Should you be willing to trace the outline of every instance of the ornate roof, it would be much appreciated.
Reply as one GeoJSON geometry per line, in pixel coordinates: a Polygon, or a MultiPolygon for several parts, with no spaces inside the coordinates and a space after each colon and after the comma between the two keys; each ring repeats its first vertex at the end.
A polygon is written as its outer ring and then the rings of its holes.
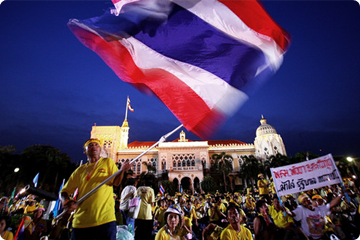
{"type": "Polygon", "coordinates": [[[262,117],[260,121],[261,125],[257,128],[256,132],[256,136],[258,137],[266,134],[277,134],[277,133],[274,127],[268,124],[267,125],[267,121],[263,116],[262,114],[262,117]]]}

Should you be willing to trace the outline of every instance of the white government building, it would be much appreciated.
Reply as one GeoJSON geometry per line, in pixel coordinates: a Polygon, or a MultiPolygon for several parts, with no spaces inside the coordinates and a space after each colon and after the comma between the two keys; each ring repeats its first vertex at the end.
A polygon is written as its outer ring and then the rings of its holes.
{"type": "MultiPolygon", "coordinates": [[[[214,162],[211,157],[215,154],[225,153],[232,156],[233,173],[235,185],[241,185],[241,180],[238,175],[242,161],[242,156],[255,155],[259,160],[263,160],[272,155],[280,154],[286,155],[285,147],[282,139],[273,126],[267,124],[267,120],[262,116],[260,121],[261,125],[257,128],[254,143],[245,143],[238,140],[218,140],[194,141],[187,139],[184,131],[181,131],[179,138],[173,141],[161,143],[136,161],[132,169],[135,175],[140,175],[143,171],[147,171],[147,167],[141,163],[145,162],[156,167],[156,175],[160,176],[167,171],[169,180],[173,182],[180,188],[180,183],[186,189],[200,189],[200,183],[204,177],[204,170],[209,169],[214,162]]],[[[122,163],[132,160],[156,143],[156,141],[144,141],[146,142],[135,141],[128,144],[129,133],[129,129],[128,121],[125,119],[122,126],[92,126],[91,138],[97,138],[101,141],[108,156],[118,163],[122,163]]]]}

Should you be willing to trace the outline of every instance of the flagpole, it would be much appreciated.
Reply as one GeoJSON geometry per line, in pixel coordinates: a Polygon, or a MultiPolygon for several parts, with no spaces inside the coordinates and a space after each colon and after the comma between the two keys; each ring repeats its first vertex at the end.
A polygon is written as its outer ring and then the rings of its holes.
{"type": "MultiPolygon", "coordinates": [[[[130,161],[130,165],[131,164],[138,159],[148,152],[153,148],[159,144],[163,142],[171,135],[177,131],[182,127],[183,127],[183,124],[180,125],[172,131],[162,136],[156,143],[151,146],[146,150],[142,153],[132,160],[130,161]]],[[[119,174],[120,174],[122,170],[121,169],[117,171],[117,172],[110,176],[96,187],[90,191],[77,201],[78,206],[79,205],[89,197],[103,185],[119,174]]],[[[56,219],[61,217],[65,212],[64,212],[60,214],[59,214],[56,219]]]]}
{"type": "Polygon", "coordinates": [[[332,154],[328,154],[329,158],[330,157],[332,164],[335,169],[337,174],[340,179],[340,184],[344,192],[344,194],[349,204],[351,202],[350,198],[343,183],[343,181],[338,169],[336,165],[332,156],[332,154]]]}
{"type": "Polygon", "coordinates": [[[125,119],[126,120],[127,120],[128,106],[128,101],[129,97],[127,95],[126,106],[125,119]]]}

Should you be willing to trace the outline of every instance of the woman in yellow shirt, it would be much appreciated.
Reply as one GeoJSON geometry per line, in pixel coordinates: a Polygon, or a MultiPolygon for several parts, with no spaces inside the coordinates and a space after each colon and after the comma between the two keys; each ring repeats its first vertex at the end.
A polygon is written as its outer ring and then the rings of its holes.
{"type": "Polygon", "coordinates": [[[169,207],[166,211],[164,215],[165,220],[166,218],[166,223],[159,231],[155,236],[155,240],[181,240],[183,235],[182,236],[183,216],[183,211],[182,211],[180,206],[175,204],[169,207]]]}

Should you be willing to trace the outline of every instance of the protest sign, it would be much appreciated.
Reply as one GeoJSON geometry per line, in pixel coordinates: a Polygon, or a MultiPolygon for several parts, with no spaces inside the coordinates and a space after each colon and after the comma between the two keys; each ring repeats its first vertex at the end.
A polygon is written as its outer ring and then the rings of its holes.
{"type": "Polygon", "coordinates": [[[341,177],[339,174],[331,154],[330,154],[308,161],[302,162],[295,164],[270,169],[278,196],[282,196],[308,190],[330,185],[341,183],[341,177]]]}

